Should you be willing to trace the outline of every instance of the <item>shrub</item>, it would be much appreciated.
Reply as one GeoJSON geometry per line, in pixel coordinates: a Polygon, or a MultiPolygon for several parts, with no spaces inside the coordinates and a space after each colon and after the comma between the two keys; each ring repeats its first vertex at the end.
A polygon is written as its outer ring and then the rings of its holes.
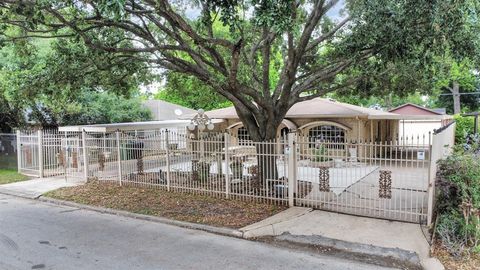
{"type": "Polygon", "coordinates": [[[454,119],[456,123],[455,136],[455,142],[462,145],[466,143],[466,138],[474,132],[474,118],[472,117],[463,117],[460,115],[456,115],[455,114],[454,119]]]}
{"type": "Polygon", "coordinates": [[[442,242],[452,255],[458,256],[472,251],[476,252],[480,251],[480,159],[477,155],[479,149],[473,143],[469,149],[460,148],[447,158],[439,161],[438,166],[437,185],[439,193],[436,208],[439,215],[436,232],[442,242]]]}
{"type": "Polygon", "coordinates": [[[328,152],[327,148],[323,145],[322,145],[317,149],[315,151],[315,156],[314,161],[317,162],[323,162],[331,160],[331,159],[327,157],[328,152]]]}

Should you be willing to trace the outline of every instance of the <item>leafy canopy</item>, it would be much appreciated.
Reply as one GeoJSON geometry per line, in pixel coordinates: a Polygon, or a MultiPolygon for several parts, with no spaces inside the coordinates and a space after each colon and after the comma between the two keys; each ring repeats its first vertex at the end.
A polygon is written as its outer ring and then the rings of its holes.
{"type": "MultiPolygon", "coordinates": [[[[419,69],[431,72],[432,58],[450,48],[457,60],[477,49],[478,3],[472,0],[399,1],[395,0],[318,0],[304,1],[282,0],[197,0],[195,9],[202,11],[200,19],[192,19],[186,15],[190,1],[111,0],[93,1],[59,1],[53,0],[31,1],[7,1],[0,2],[0,22],[4,28],[13,25],[21,29],[20,34],[3,33],[4,42],[35,36],[71,37],[82,42],[92,50],[104,52],[114,59],[147,64],[151,67],[164,69],[193,77],[207,85],[234,105],[240,118],[254,140],[272,139],[276,134],[276,130],[290,107],[297,102],[314,98],[334,91],[347,89],[356,84],[379,84],[383,74],[396,69],[407,75],[409,70],[419,69]],[[340,15],[328,12],[339,8],[344,10],[340,15]]],[[[418,91],[405,87],[394,87],[400,91],[418,91]]],[[[398,80],[406,82],[408,77],[401,75],[398,80]]]]}
{"type": "MultiPolygon", "coordinates": [[[[82,116],[80,112],[89,106],[97,106],[109,112],[115,112],[123,115],[123,119],[142,120],[150,119],[148,113],[141,109],[140,101],[136,98],[129,102],[127,99],[138,95],[138,85],[142,83],[148,83],[151,76],[144,63],[138,62],[131,63],[112,59],[111,55],[102,51],[93,50],[73,38],[53,39],[28,38],[16,40],[3,46],[0,51],[0,118],[2,123],[1,130],[8,131],[14,127],[23,127],[32,122],[37,123],[45,127],[54,127],[58,125],[90,123],[107,123],[117,121],[118,117],[111,114],[100,114],[98,118],[93,117],[92,112],[84,111],[82,116]]],[[[14,33],[19,30],[15,27],[9,27],[7,33],[14,33]]]]}

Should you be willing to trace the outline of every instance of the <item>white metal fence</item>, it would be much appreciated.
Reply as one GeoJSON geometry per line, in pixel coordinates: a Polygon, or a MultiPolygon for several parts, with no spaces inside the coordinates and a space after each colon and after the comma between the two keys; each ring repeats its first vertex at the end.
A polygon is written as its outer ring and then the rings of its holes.
{"type": "Polygon", "coordinates": [[[218,133],[190,134],[184,130],[157,130],[153,131],[100,133],[82,132],[61,133],[48,131],[28,132],[18,132],[19,156],[19,172],[42,176],[64,175],[68,179],[93,179],[125,185],[160,188],[174,192],[190,192],[242,200],[251,200],[279,204],[297,205],[350,214],[413,222],[429,222],[433,205],[431,184],[432,178],[433,162],[445,155],[441,146],[453,136],[450,127],[446,131],[432,136],[412,138],[401,138],[390,142],[370,141],[321,140],[308,136],[291,133],[286,136],[270,142],[253,142],[232,137],[228,134],[218,133]]]}

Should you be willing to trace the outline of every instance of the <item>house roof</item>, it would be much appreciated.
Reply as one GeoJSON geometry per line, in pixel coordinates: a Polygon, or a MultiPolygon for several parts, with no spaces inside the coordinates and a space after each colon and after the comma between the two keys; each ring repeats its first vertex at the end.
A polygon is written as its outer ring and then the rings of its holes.
{"type": "MultiPolygon", "coordinates": [[[[300,102],[293,105],[287,113],[285,118],[345,118],[358,117],[372,119],[397,119],[400,115],[388,112],[367,108],[321,98],[316,98],[311,100],[300,102]]],[[[210,118],[223,119],[239,119],[234,106],[226,108],[205,112],[210,118]]],[[[193,115],[185,116],[184,119],[188,119],[193,115]]]]}
{"type": "Polygon", "coordinates": [[[152,112],[153,120],[159,121],[162,120],[169,120],[178,119],[182,115],[191,114],[195,113],[195,110],[179,105],[168,102],[161,100],[147,100],[143,102],[143,106],[147,108],[152,112]],[[180,115],[176,113],[181,113],[180,115]]]}
{"type": "Polygon", "coordinates": [[[410,103],[406,103],[390,110],[388,111],[390,112],[399,114],[404,115],[443,115],[446,113],[441,113],[445,110],[439,109],[431,109],[427,108],[414,104],[410,103]]]}
{"type": "MultiPolygon", "coordinates": [[[[174,128],[182,128],[187,126],[190,122],[190,120],[165,120],[161,121],[154,121],[132,122],[119,123],[101,124],[87,125],[67,126],[59,127],[58,130],[62,132],[82,132],[80,131],[107,133],[117,131],[149,130],[174,128]]],[[[216,119],[212,123],[220,123],[224,120],[216,119]]]]}
{"type": "Polygon", "coordinates": [[[65,126],[59,127],[58,130],[62,132],[66,131],[67,132],[78,132],[82,131],[91,132],[98,132],[105,133],[117,131],[136,130],[150,130],[162,128],[173,127],[185,127],[190,122],[187,120],[170,120],[168,121],[154,121],[132,122],[119,123],[99,124],[87,125],[65,126]]]}

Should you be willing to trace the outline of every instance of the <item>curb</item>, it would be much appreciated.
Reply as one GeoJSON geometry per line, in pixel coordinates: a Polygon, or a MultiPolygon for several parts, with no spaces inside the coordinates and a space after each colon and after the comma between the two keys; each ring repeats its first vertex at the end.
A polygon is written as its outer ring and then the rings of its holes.
{"type": "Polygon", "coordinates": [[[330,255],[335,257],[357,261],[375,265],[405,269],[423,269],[418,255],[414,252],[396,248],[387,248],[364,244],[349,242],[325,237],[318,235],[293,235],[286,233],[277,236],[247,237],[246,233],[239,230],[181,221],[160,217],[134,213],[126,211],[88,205],[41,196],[34,198],[26,196],[21,193],[12,194],[0,189],[0,194],[10,195],[27,199],[32,199],[53,204],[98,212],[108,214],[165,224],[190,229],[194,229],[216,234],[248,240],[254,240],[270,244],[279,247],[330,255]]]}
{"type": "Polygon", "coordinates": [[[270,236],[257,238],[257,240],[273,244],[277,246],[291,248],[300,249],[317,253],[326,254],[346,259],[387,267],[391,267],[403,269],[423,269],[418,255],[414,252],[396,248],[388,248],[365,244],[349,242],[325,237],[318,235],[292,235],[289,233],[284,233],[278,236],[270,236]]]}
{"type": "Polygon", "coordinates": [[[149,221],[191,229],[199,230],[217,234],[227,236],[238,238],[243,238],[243,232],[233,229],[222,227],[218,227],[207,225],[194,223],[175,220],[166,218],[147,215],[134,213],[126,211],[100,207],[91,206],[68,201],[61,200],[40,196],[37,200],[44,202],[71,207],[88,210],[131,218],[142,220],[149,221]]]}
{"type": "Polygon", "coordinates": [[[3,194],[18,197],[26,199],[37,199],[42,196],[40,193],[36,194],[22,192],[10,189],[7,189],[0,187],[0,194],[3,194]]]}

